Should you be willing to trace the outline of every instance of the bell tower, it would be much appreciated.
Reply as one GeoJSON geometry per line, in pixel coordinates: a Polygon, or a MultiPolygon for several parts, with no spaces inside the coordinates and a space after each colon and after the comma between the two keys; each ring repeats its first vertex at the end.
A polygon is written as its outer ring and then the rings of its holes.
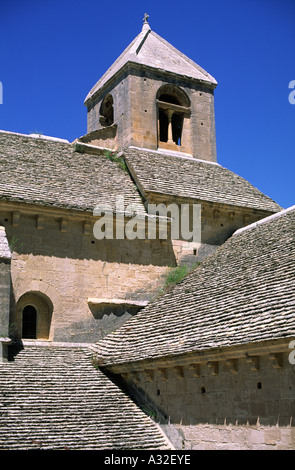
{"type": "Polygon", "coordinates": [[[214,104],[214,90],[217,84],[216,80],[203,69],[154,32],[152,31],[148,22],[148,15],[145,14],[141,31],[90,91],[85,100],[87,108],[87,134],[78,140],[109,149],[119,150],[133,146],[153,150],[167,150],[189,154],[204,160],[216,162],[216,146],[214,104]]]}

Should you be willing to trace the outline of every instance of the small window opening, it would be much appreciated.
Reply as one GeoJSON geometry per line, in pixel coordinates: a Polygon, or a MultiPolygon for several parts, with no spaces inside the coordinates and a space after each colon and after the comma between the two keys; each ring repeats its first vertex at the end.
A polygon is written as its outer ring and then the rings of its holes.
{"type": "Polygon", "coordinates": [[[205,387],[201,387],[201,392],[202,394],[206,393],[206,391],[205,387]]]}
{"type": "Polygon", "coordinates": [[[36,339],[37,335],[37,313],[35,307],[31,305],[27,305],[23,310],[22,321],[22,337],[28,339],[36,339]]]}
{"type": "Polygon", "coordinates": [[[112,125],[114,121],[113,99],[113,98],[110,94],[106,96],[102,102],[100,109],[100,116],[99,120],[101,125],[105,127],[112,125]]]}
{"type": "Polygon", "coordinates": [[[260,389],[262,388],[262,383],[260,382],[257,383],[257,388],[260,389]]]}

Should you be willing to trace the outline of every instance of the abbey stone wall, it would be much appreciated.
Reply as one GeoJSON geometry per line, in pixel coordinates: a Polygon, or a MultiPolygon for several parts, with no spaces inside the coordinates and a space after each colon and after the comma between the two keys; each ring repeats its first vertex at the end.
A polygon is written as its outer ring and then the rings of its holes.
{"type": "Polygon", "coordinates": [[[281,347],[281,352],[272,352],[273,344],[259,354],[246,347],[243,352],[238,348],[227,357],[220,351],[215,358],[209,358],[204,354],[181,365],[181,360],[170,360],[162,358],[160,364],[150,363],[140,366],[133,365],[118,366],[110,369],[121,373],[133,395],[147,413],[159,422],[177,449],[208,450],[224,449],[235,450],[262,450],[271,449],[282,450],[295,449],[295,431],[293,419],[295,414],[294,392],[295,388],[295,368],[288,362],[288,343],[281,347]]]}
{"type": "Polygon", "coordinates": [[[56,341],[83,342],[95,342],[135,313],[132,306],[125,311],[115,305],[113,310],[99,303],[99,299],[120,299],[145,300],[161,275],[166,271],[167,267],[176,264],[172,246],[158,240],[96,240],[93,235],[93,217],[85,214],[77,215],[56,210],[46,211],[44,207],[39,215],[36,208],[30,212],[26,208],[23,212],[18,205],[16,211],[1,211],[0,216],[1,223],[5,224],[8,239],[12,245],[11,277],[12,281],[11,322],[16,337],[21,337],[21,328],[22,310],[25,305],[32,304],[40,312],[39,327],[37,337],[56,341]]]}

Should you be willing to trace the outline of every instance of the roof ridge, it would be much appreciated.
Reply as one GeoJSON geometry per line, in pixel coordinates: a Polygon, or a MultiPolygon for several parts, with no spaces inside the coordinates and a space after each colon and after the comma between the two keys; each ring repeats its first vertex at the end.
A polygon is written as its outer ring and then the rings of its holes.
{"type": "Polygon", "coordinates": [[[146,148],[131,146],[123,150],[123,152],[130,150],[128,149],[135,150],[139,150],[156,154],[163,156],[164,155],[171,157],[181,158],[193,161],[215,165],[222,167],[219,163],[201,159],[199,158],[193,157],[192,155],[182,152],[178,152],[173,150],[159,149],[155,150],[146,148]]]}
{"type": "Polygon", "coordinates": [[[0,130],[0,133],[5,134],[10,134],[19,136],[24,137],[36,139],[37,138],[50,141],[62,143],[66,143],[70,144],[70,142],[66,139],[40,134],[35,133],[27,134],[20,133],[13,131],[0,130]]]}

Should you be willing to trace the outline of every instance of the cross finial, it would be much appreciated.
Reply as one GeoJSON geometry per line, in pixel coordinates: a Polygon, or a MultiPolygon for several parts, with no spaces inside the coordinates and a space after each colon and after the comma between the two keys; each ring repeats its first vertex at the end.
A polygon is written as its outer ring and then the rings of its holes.
{"type": "Polygon", "coordinates": [[[144,24],[147,24],[148,22],[149,15],[146,13],[144,15],[144,19],[143,17],[144,24]]]}

